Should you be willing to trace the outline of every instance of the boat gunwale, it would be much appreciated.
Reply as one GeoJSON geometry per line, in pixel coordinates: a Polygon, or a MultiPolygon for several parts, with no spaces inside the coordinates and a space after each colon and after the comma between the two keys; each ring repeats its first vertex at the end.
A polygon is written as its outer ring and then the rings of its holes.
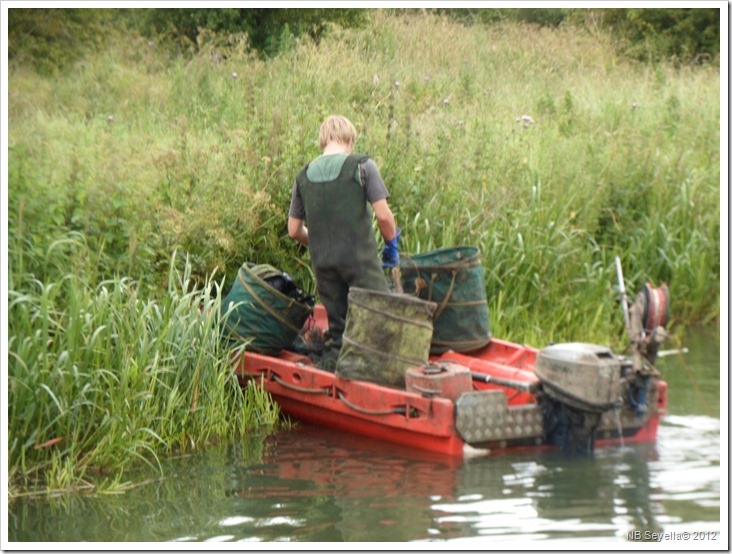
{"type": "MultiPolygon", "coordinates": [[[[455,427],[456,405],[451,399],[365,381],[343,379],[334,373],[316,367],[309,357],[286,350],[277,356],[245,351],[235,363],[241,381],[261,379],[265,389],[280,406],[284,413],[297,419],[426,451],[450,455],[464,455],[464,449],[477,447],[464,441],[455,427]],[[361,410],[352,407],[366,398],[361,410]],[[379,400],[378,406],[373,404],[374,397],[379,400]]],[[[539,349],[493,338],[489,344],[470,354],[445,353],[430,357],[430,364],[455,358],[454,364],[466,359],[474,361],[470,370],[489,375],[495,370],[507,372],[526,382],[539,380],[533,371],[532,363],[539,349]]],[[[660,419],[665,413],[665,392],[668,384],[659,378],[657,384],[660,393],[658,406],[639,427],[623,428],[622,436],[602,436],[597,439],[597,447],[655,442],[660,419]]],[[[474,391],[500,391],[506,396],[508,409],[537,403],[536,396],[526,392],[516,392],[503,386],[473,381],[474,391]]],[[[493,452],[554,448],[547,444],[524,445],[520,440],[506,439],[484,447],[493,452]]]]}

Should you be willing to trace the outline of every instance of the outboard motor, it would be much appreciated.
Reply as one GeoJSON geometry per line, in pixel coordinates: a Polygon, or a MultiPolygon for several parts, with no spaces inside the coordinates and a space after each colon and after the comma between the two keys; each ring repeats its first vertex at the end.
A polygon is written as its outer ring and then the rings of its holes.
{"type": "Polygon", "coordinates": [[[621,404],[622,384],[621,361],[606,347],[584,343],[564,343],[546,347],[539,352],[536,359],[535,372],[542,384],[542,393],[538,395],[544,416],[545,441],[571,454],[589,453],[594,450],[596,431],[603,413],[615,409],[621,404]]]}

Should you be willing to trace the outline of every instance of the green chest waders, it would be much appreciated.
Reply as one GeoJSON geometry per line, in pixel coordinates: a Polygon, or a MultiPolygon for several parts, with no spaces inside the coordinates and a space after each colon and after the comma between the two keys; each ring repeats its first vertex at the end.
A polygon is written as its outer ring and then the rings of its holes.
{"type": "Polygon", "coordinates": [[[366,158],[360,155],[349,155],[344,162],[339,175],[333,181],[311,182],[307,176],[307,166],[298,174],[297,183],[305,210],[308,229],[310,254],[315,274],[318,294],[328,314],[330,334],[336,347],[340,347],[348,305],[348,290],[352,287],[388,292],[388,286],[378,258],[378,251],[372,225],[372,216],[364,189],[354,177],[360,162],[366,158]]]}

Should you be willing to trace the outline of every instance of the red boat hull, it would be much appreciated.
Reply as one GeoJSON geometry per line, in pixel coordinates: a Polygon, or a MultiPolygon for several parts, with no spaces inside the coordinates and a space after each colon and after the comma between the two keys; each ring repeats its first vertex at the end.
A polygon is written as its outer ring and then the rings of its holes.
{"type": "MultiPolygon", "coordinates": [[[[471,375],[486,376],[488,382],[472,379],[472,393],[479,392],[492,400],[487,408],[495,413],[494,423],[486,422],[497,427],[488,439],[472,444],[465,440],[456,424],[461,401],[363,381],[350,381],[316,367],[308,357],[286,351],[276,357],[246,351],[236,362],[237,372],[243,385],[256,384],[263,386],[285,414],[297,420],[401,445],[415,449],[460,457],[473,450],[494,453],[515,450],[556,448],[546,442],[536,427],[541,412],[532,388],[540,383],[533,370],[538,349],[492,338],[487,346],[469,355],[451,351],[431,359],[432,363],[455,364],[469,369],[471,375]]],[[[649,389],[647,410],[642,415],[627,407],[618,412],[604,415],[597,432],[596,445],[600,447],[630,443],[655,442],[660,419],[666,412],[666,382],[654,378],[649,389]]]]}

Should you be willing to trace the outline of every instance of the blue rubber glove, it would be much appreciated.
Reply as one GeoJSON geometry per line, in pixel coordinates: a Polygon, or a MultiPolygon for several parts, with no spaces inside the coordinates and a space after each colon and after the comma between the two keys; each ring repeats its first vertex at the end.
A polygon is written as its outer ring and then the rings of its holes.
{"type": "Polygon", "coordinates": [[[386,240],[382,253],[382,268],[393,268],[399,266],[399,242],[401,233],[399,228],[397,228],[395,237],[387,242],[386,240]]]}

